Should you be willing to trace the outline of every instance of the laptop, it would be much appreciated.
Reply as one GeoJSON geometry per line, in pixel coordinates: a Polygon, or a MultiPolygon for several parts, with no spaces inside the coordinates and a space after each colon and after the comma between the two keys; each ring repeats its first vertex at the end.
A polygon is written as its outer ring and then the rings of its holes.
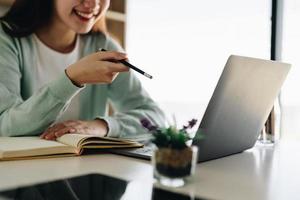
{"type": "MultiPolygon", "coordinates": [[[[279,93],[281,87],[290,69],[290,64],[254,58],[239,56],[235,55],[231,55],[228,59],[217,85],[204,114],[196,134],[204,133],[204,139],[199,140],[194,139],[192,144],[198,146],[199,150],[198,157],[198,162],[206,161],[223,157],[242,152],[254,146],[257,140],[259,134],[263,128],[273,106],[275,100],[279,93]]],[[[153,151],[153,146],[146,144],[144,148],[137,149],[117,150],[114,153],[140,158],[150,159],[153,151]]]]}

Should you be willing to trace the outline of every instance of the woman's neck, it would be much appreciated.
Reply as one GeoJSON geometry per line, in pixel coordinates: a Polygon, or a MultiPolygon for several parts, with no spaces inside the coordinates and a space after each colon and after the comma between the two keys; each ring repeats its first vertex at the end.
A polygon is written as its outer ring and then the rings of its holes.
{"type": "Polygon", "coordinates": [[[46,45],[52,49],[59,52],[64,53],[68,53],[72,51],[74,49],[76,41],[76,33],[72,30],[58,24],[50,24],[52,25],[45,26],[36,31],[35,33],[40,40],[46,45]]]}

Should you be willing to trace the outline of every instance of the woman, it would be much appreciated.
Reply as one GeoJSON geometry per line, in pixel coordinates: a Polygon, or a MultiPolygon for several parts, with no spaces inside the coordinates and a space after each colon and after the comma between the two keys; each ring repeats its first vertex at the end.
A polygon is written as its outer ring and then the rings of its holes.
{"type": "MultiPolygon", "coordinates": [[[[0,0],[0,17],[2,17],[8,10],[13,4],[16,1],[14,0],[0,0]]],[[[97,32],[102,31],[100,32],[105,32],[105,33],[107,32],[105,23],[105,19],[104,17],[100,19],[99,19],[95,24],[92,29],[92,31],[97,32]]]]}
{"type": "Polygon", "coordinates": [[[117,62],[118,60],[127,59],[126,54],[120,53],[121,49],[116,43],[102,33],[91,33],[92,26],[104,16],[109,4],[109,0],[26,0],[16,0],[9,12],[2,18],[0,32],[0,136],[39,135],[43,138],[52,140],[68,133],[78,133],[114,137],[121,137],[127,134],[137,134],[143,131],[139,123],[140,118],[147,118],[159,126],[164,126],[164,116],[162,112],[145,91],[136,77],[127,67],[117,62]],[[106,104],[110,100],[117,112],[112,116],[106,116],[106,104]],[[100,48],[108,49],[108,52],[96,52],[100,48]]]}

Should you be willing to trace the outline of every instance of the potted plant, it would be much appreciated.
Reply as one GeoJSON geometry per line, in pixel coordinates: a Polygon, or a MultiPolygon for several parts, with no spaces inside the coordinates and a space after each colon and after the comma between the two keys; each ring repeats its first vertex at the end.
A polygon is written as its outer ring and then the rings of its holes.
{"type": "Polygon", "coordinates": [[[174,125],[167,128],[160,128],[151,124],[151,122],[147,119],[142,119],[141,122],[142,126],[148,130],[152,135],[152,141],[155,145],[157,147],[152,157],[152,161],[154,168],[154,175],[160,183],[164,185],[176,187],[184,185],[185,181],[185,178],[191,176],[194,172],[194,170],[197,158],[197,147],[187,145],[187,142],[192,139],[188,130],[192,129],[196,124],[198,120],[194,119],[190,120],[187,125],[182,127],[181,129],[177,129],[174,125]]]}

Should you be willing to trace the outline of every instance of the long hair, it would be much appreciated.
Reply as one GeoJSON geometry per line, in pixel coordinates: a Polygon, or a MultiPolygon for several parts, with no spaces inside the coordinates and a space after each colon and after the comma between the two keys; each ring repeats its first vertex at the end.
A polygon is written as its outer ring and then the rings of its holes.
{"type": "Polygon", "coordinates": [[[50,21],[53,14],[54,10],[53,0],[16,0],[8,12],[4,16],[0,18],[3,29],[6,33],[13,37],[24,37],[34,33],[37,29],[46,24],[50,21]]]}

